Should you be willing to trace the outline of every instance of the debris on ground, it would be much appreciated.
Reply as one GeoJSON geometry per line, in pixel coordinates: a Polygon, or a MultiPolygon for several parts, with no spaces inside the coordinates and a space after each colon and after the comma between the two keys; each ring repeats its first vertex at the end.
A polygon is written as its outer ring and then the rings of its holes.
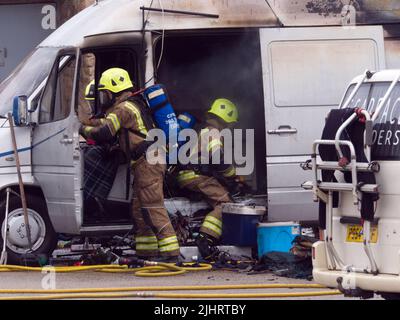
{"type": "Polygon", "coordinates": [[[251,273],[255,274],[264,271],[269,271],[278,276],[290,278],[303,279],[312,280],[312,246],[318,239],[308,236],[302,235],[295,238],[292,243],[293,245],[290,252],[269,252],[263,255],[258,264],[253,267],[251,273]]]}
{"type": "MultiPolygon", "coordinates": [[[[312,280],[312,267],[311,254],[312,244],[319,240],[313,237],[305,235],[299,235],[293,240],[290,252],[269,252],[265,254],[257,261],[252,257],[241,255],[235,255],[219,249],[215,251],[215,255],[211,264],[213,270],[226,271],[231,271],[250,275],[263,273],[268,274],[272,273],[276,276],[291,278],[312,280]]],[[[26,256],[21,265],[39,266],[44,264],[73,266],[106,265],[115,263],[121,257],[126,257],[133,254],[135,245],[133,238],[128,234],[123,237],[117,236],[107,239],[91,239],[95,244],[89,242],[89,238],[83,238],[65,239],[60,243],[59,248],[48,260],[37,256],[26,256]]],[[[186,221],[182,221],[182,216],[177,215],[178,220],[184,225],[186,221]]],[[[207,279],[214,280],[213,275],[207,279]]],[[[268,281],[274,281],[274,279],[268,279],[268,281]]]]}
{"type": "Polygon", "coordinates": [[[314,243],[318,241],[318,239],[308,236],[297,236],[293,241],[292,243],[293,245],[290,251],[290,252],[296,256],[301,257],[308,258],[312,256],[312,247],[314,243]]]}
{"type": "Polygon", "coordinates": [[[261,271],[270,271],[275,275],[281,277],[312,280],[312,263],[311,258],[307,257],[299,257],[291,253],[283,252],[267,252],[261,259],[258,264],[254,266],[252,270],[254,273],[258,273],[261,271]]]}
{"type": "Polygon", "coordinates": [[[212,263],[213,269],[216,270],[222,270],[242,272],[246,272],[250,271],[255,263],[255,260],[252,259],[248,257],[237,257],[228,253],[224,252],[220,252],[216,258],[214,263],[212,263]]]}

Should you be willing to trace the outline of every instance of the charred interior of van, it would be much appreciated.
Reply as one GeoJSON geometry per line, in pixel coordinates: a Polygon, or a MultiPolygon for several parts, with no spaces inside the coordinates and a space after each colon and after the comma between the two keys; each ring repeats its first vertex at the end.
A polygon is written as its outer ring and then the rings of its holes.
{"type": "MultiPolygon", "coordinates": [[[[254,173],[245,178],[256,193],[262,195],[266,193],[266,152],[263,87],[259,35],[258,30],[247,29],[239,31],[233,30],[208,31],[203,33],[166,33],[165,44],[159,69],[155,71],[155,82],[165,86],[172,104],[177,114],[188,112],[203,121],[206,112],[217,98],[231,99],[239,107],[240,119],[237,129],[253,129],[255,133],[256,156],[254,173]]],[[[117,165],[115,154],[92,142],[81,139],[81,151],[84,167],[82,184],[84,204],[84,226],[93,226],[107,224],[125,225],[131,223],[130,203],[131,197],[131,179],[127,162],[120,161],[117,165]],[[103,195],[96,192],[108,189],[103,195]]],[[[85,97],[87,87],[94,79],[95,93],[102,73],[109,68],[119,67],[128,71],[135,85],[134,91],[146,86],[142,68],[143,64],[140,46],[117,46],[113,43],[107,46],[103,45],[83,49],[79,75],[78,103],[75,110],[80,121],[84,122],[96,117],[102,117],[97,94],[92,101],[85,97]]],[[[165,183],[165,198],[186,198],[199,203],[202,199],[199,195],[177,187],[175,179],[167,175],[165,183]]],[[[159,62],[161,52],[160,41],[155,40],[155,52],[154,61],[159,62]]]]}
{"type": "MultiPolygon", "coordinates": [[[[201,121],[214,100],[222,97],[230,99],[238,105],[240,118],[237,129],[253,129],[255,133],[255,143],[257,147],[255,151],[255,169],[252,175],[246,178],[251,185],[258,193],[265,194],[267,189],[266,176],[266,151],[263,89],[259,34],[258,30],[248,29],[244,31],[217,31],[192,34],[188,33],[166,33],[161,63],[157,73],[157,81],[165,85],[168,91],[172,103],[177,113],[188,112],[192,114],[201,121]]],[[[154,61],[159,61],[161,53],[161,41],[156,41],[154,61]]]]}
{"type": "MultiPolygon", "coordinates": [[[[84,162],[83,192],[84,206],[84,225],[92,225],[108,223],[122,224],[131,223],[130,204],[130,173],[127,160],[119,156],[116,146],[101,146],[89,141],[81,141],[81,146],[84,162]]],[[[83,122],[103,116],[102,111],[98,104],[98,98],[96,94],[93,100],[88,100],[85,96],[87,86],[94,80],[94,85],[96,89],[102,73],[109,68],[119,67],[128,71],[136,88],[140,88],[142,82],[139,69],[138,54],[132,47],[109,47],[93,49],[83,52],[79,82],[79,102],[76,111],[81,122],[83,122]]]]}
{"type": "MultiPolygon", "coordinates": [[[[116,48],[104,49],[99,49],[93,52],[95,59],[95,83],[97,88],[97,83],[100,78],[102,73],[108,69],[116,67],[122,68],[128,71],[130,75],[132,80],[138,89],[140,87],[138,67],[138,60],[137,53],[133,49],[127,48],[122,48],[114,47],[116,48]]],[[[99,111],[98,104],[98,98],[96,95],[96,103],[95,108],[97,113],[99,111]]]]}

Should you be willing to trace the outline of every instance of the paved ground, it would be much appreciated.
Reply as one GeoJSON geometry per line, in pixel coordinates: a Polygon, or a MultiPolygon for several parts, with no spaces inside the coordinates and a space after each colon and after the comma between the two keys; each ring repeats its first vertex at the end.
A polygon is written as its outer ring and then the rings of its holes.
{"type": "MultiPolygon", "coordinates": [[[[204,271],[188,273],[180,276],[157,278],[144,278],[136,277],[130,274],[109,274],[96,272],[60,273],[56,274],[55,283],[57,289],[78,288],[124,287],[132,287],[143,286],[147,287],[158,286],[195,285],[214,285],[237,284],[283,283],[300,283],[309,284],[314,282],[303,280],[297,280],[282,278],[269,274],[264,274],[250,275],[227,271],[204,271]]],[[[46,282],[45,275],[39,273],[13,272],[13,273],[0,273],[0,289],[42,289],[42,282],[46,282]]],[[[261,290],[240,290],[245,293],[256,292],[288,292],[317,291],[321,289],[263,289],[261,290]]],[[[334,296],[312,297],[295,298],[305,300],[336,300],[345,299],[340,294],[334,296]]],[[[239,291],[225,290],[220,291],[215,291],[212,293],[236,293],[239,291]]],[[[196,291],[196,293],[201,293],[205,291],[196,291]]],[[[6,295],[0,295],[1,298],[6,295]]]]}

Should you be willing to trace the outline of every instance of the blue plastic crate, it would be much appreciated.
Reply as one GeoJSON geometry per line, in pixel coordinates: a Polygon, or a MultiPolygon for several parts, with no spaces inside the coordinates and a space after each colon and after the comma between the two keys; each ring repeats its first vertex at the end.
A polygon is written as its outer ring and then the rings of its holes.
{"type": "Polygon", "coordinates": [[[292,242],[301,232],[299,223],[294,222],[281,222],[277,223],[260,223],[257,228],[257,233],[258,255],[260,259],[264,254],[274,251],[281,252],[289,252],[292,246],[292,242]]]}

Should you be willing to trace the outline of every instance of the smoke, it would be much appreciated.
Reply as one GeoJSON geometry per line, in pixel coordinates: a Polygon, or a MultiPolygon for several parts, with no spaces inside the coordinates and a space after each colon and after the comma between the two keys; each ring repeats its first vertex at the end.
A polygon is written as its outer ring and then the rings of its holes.
{"type": "Polygon", "coordinates": [[[341,13],[342,9],[344,5],[343,1],[339,0],[312,0],[312,1],[307,2],[306,7],[309,13],[318,13],[318,14],[326,17],[331,15],[336,16],[341,13]]]}
{"type": "MultiPolygon", "coordinates": [[[[246,30],[238,32],[222,32],[218,30],[204,34],[198,33],[189,35],[166,36],[163,62],[159,69],[158,82],[165,85],[175,110],[179,113],[184,112],[189,112],[199,119],[203,119],[214,100],[220,98],[226,98],[232,101],[237,105],[239,112],[239,122],[237,129],[253,129],[255,133],[256,157],[257,184],[260,189],[265,187],[265,167],[266,145],[264,100],[262,74],[260,39],[258,30],[246,30]]],[[[157,54],[154,61],[157,61],[157,54]]],[[[158,43],[158,53],[160,49],[158,43]]]]}
{"type": "Polygon", "coordinates": [[[193,113],[196,117],[202,117],[215,99],[220,98],[226,98],[232,100],[239,108],[241,127],[255,129],[256,122],[253,115],[258,114],[258,120],[262,114],[263,121],[263,96],[262,77],[259,41],[259,36],[257,32],[243,32],[243,33],[219,35],[210,34],[205,36],[178,37],[166,38],[164,60],[159,72],[159,82],[166,85],[175,109],[181,112],[186,111],[193,113]]]}

